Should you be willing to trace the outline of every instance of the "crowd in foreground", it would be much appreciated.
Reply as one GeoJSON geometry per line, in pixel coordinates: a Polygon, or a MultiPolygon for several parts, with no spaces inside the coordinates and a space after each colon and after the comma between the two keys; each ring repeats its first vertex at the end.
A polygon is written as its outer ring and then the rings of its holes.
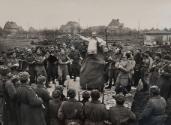
{"type": "Polygon", "coordinates": [[[146,125],[163,125],[167,118],[166,111],[166,100],[160,96],[160,91],[159,87],[155,86],[151,86],[148,92],[148,87],[137,88],[139,89],[136,93],[131,110],[125,107],[124,108],[125,97],[122,92],[113,96],[116,101],[116,106],[112,107],[107,110],[105,105],[99,100],[101,93],[97,90],[88,91],[84,91],[82,95],[82,100],[76,100],[76,90],[72,89],[68,89],[66,97],[63,93],[63,87],[59,85],[55,87],[53,91],[51,97],[48,91],[45,87],[46,81],[46,77],[40,75],[37,80],[37,86],[30,86],[30,76],[28,72],[20,72],[17,77],[10,78],[8,75],[7,69],[4,69],[4,74],[2,75],[9,77],[6,81],[1,90],[1,107],[3,98],[5,102],[4,108],[2,113],[3,121],[5,125],[106,125],[104,124],[113,125],[127,125],[131,124],[146,125]],[[143,100],[137,100],[136,96],[140,96],[143,100]]]}
{"type": "MultiPolygon", "coordinates": [[[[65,84],[68,76],[75,81],[80,74],[80,69],[86,58],[86,51],[87,46],[84,44],[78,47],[71,45],[61,44],[63,45],[48,47],[26,48],[17,48],[7,53],[3,52],[0,58],[0,103],[1,119],[4,125],[61,125],[102,125],[106,124],[119,125],[126,125],[130,124],[137,125],[160,125],[164,124],[169,125],[171,118],[171,84],[171,70],[170,59],[168,55],[162,55],[162,53],[151,53],[150,51],[142,52],[141,50],[122,52],[122,48],[111,46],[109,50],[103,53],[105,60],[104,65],[105,63],[104,77],[107,84],[106,89],[110,89],[114,86],[116,93],[113,97],[116,101],[116,106],[106,109],[106,105],[99,101],[100,95],[105,90],[101,88],[93,89],[90,92],[86,90],[82,96],[83,100],[76,100],[75,98],[77,94],[75,88],[65,84]],[[132,105],[131,109],[124,108],[125,97],[131,90],[132,85],[137,88],[132,105]],[[55,84],[58,80],[60,86],[56,86],[51,95],[49,93],[47,88],[49,88],[51,82],[55,84]],[[63,88],[67,86],[67,95],[63,95],[63,88]]],[[[87,86],[86,89],[90,89],[87,86]]]]}

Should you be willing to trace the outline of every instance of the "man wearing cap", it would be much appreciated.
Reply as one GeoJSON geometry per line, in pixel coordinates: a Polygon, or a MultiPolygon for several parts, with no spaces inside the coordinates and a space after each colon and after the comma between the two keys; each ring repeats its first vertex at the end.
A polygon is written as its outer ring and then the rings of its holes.
{"type": "Polygon", "coordinates": [[[7,66],[3,65],[1,65],[0,68],[0,114],[2,114],[1,121],[3,121],[5,125],[6,124],[13,124],[11,123],[15,124],[15,115],[12,113],[13,109],[11,109],[12,107],[11,108],[12,104],[11,106],[12,98],[13,100],[16,93],[15,87],[14,87],[9,79],[10,79],[10,70],[7,66]]]}
{"type": "Polygon", "coordinates": [[[74,82],[76,79],[76,77],[78,77],[80,73],[80,56],[81,58],[79,51],[72,46],[71,49],[69,56],[70,59],[72,60],[70,68],[71,70],[71,75],[70,73],[71,77],[73,76],[74,82]]]}
{"type": "Polygon", "coordinates": [[[57,67],[58,60],[54,53],[54,51],[51,51],[49,56],[48,56],[46,60],[47,60],[47,85],[45,86],[49,87],[49,83],[52,79],[53,82],[55,82],[55,80],[57,77],[57,71],[58,65],[57,67]]]}
{"type": "Polygon", "coordinates": [[[50,125],[62,125],[62,121],[58,119],[59,118],[55,115],[57,114],[62,102],[61,99],[61,92],[58,90],[54,90],[52,93],[52,100],[49,101],[48,113],[50,122],[50,125]]]}
{"type": "Polygon", "coordinates": [[[92,90],[91,93],[91,100],[92,98],[91,102],[86,102],[84,108],[85,121],[84,125],[104,125],[104,122],[107,118],[107,111],[105,105],[100,102],[99,100],[100,96],[100,92],[97,90],[92,90]]]}
{"type": "Polygon", "coordinates": [[[156,53],[154,58],[154,62],[153,62],[151,67],[150,70],[150,80],[149,78],[150,82],[149,82],[151,86],[154,85],[158,85],[159,87],[160,83],[160,79],[159,81],[160,75],[160,70],[163,65],[162,58],[160,57],[162,57],[160,53],[156,53]]]}
{"type": "Polygon", "coordinates": [[[55,87],[55,90],[59,90],[61,93],[61,99],[60,97],[61,101],[67,101],[67,99],[65,95],[63,93],[63,88],[64,90],[63,86],[59,85],[55,87]]]}
{"type": "Polygon", "coordinates": [[[88,91],[84,91],[82,94],[82,98],[83,98],[81,102],[83,103],[84,106],[86,102],[89,102],[90,94],[88,91]]]}
{"type": "Polygon", "coordinates": [[[39,97],[41,97],[44,103],[44,104],[46,108],[49,101],[51,98],[49,93],[46,87],[45,88],[46,78],[45,76],[39,76],[37,79],[37,87],[36,92],[39,97]]]}
{"type": "MultiPolygon", "coordinates": [[[[24,63],[22,64],[26,63],[27,67],[26,65],[26,70],[29,72],[30,76],[30,83],[36,83],[36,79],[35,81],[36,76],[35,65],[35,57],[34,57],[31,49],[28,49],[25,57],[24,58],[24,63]]],[[[24,66],[22,66],[22,69],[25,70],[24,66]]]]}
{"type": "Polygon", "coordinates": [[[20,87],[18,87],[16,94],[17,103],[18,103],[19,120],[19,124],[24,125],[46,125],[45,118],[43,111],[43,106],[42,108],[43,100],[39,97],[38,97],[36,93],[29,85],[29,78],[30,76],[28,72],[22,72],[20,73],[19,74],[19,78],[21,83],[20,87]]]}
{"type": "Polygon", "coordinates": [[[59,56],[58,72],[59,77],[58,75],[59,83],[59,84],[64,86],[64,83],[66,79],[66,76],[69,74],[68,69],[68,63],[70,63],[69,57],[67,55],[66,51],[63,49],[61,49],[59,56]]]}
{"type": "Polygon", "coordinates": [[[37,86],[36,90],[35,90],[38,96],[39,97],[43,100],[43,104],[45,107],[45,112],[46,122],[48,123],[49,122],[48,119],[48,114],[47,110],[49,102],[49,101],[51,98],[49,93],[46,87],[45,88],[46,81],[46,77],[44,76],[39,76],[37,79],[37,86]]]}
{"type": "Polygon", "coordinates": [[[124,107],[125,98],[123,94],[118,94],[115,96],[114,97],[116,101],[116,106],[110,108],[109,111],[109,120],[112,124],[113,125],[126,125],[130,123],[128,122],[135,120],[136,118],[134,113],[128,109],[129,108],[124,107]]]}
{"type": "Polygon", "coordinates": [[[17,117],[16,102],[15,98],[16,94],[16,87],[15,85],[17,81],[15,77],[12,76],[12,77],[8,79],[4,85],[4,95],[6,104],[5,107],[6,112],[5,112],[7,117],[4,118],[7,120],[4,124],[6,124],[7,121],[8,125],[18,125],[17,117]]]}
{"type": "Polygon", "coordinates": [[[160,90],[158,86],[151,86],[150,89],[150,95],[151,97],[148,102],[143,112],[142,111],[141,120],[140,122],[144,124],[142,125],[160,125],[164,124],[165,121],[167,117],[165,113],[166,105],[166,100],[162,97],[160,95],[160,90]]]}
{"type": "Polygon", "coordinates": [[[68,101],[64,101],[61,105],[58,112],[58,118],[61,120],[65,120],[65,125],[82,125],[81,122],[81,121],[83,118],[83,105],[80,101],[79,103],[76,99],[75,100],[76,92],[74,89],[69,89],[67,93],[69,98],[69,100],[68,101]]]}

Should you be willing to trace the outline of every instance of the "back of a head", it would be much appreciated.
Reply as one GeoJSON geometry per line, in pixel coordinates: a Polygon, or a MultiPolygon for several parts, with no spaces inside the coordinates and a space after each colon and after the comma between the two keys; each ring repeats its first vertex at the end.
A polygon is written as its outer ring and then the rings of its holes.
{"type": "Polygon", "coordinates": [[[89,99],[90,97],[90,93],[88,91],[84,91],[82,94],[83,99],[89,99]]]}
{"type": "Polygon", "coordinates": [[[52,97],[56,99],[61,97],[61,92],[58,90],[54,90],[52,93],[52,97]]]}
{"type": "Polygon", "coordinates": [[[116,101],[116,104],[121,105],[123,105],[125,101],[125,96],[124,95],[120,93],[120,94],[115,95],[114,97],[116,101]]]}
{"type": "Polygon", "coordinates": [[[55,90],[59,90],[62,94],[63,92],[63,86],[59,85],[55,87],[55,90]]]}
{"type": "Polygon", "coordinates": [[[99,90],[92,90],[91,92],[91,96],[92,100],[96,101],[100,98],[100,94],[99,90]]]}
{"type": "Polygon", "coordinates": [[[37,80],[37,84],[42,85],[43,83],[44,85],[46,81],[46,77],[41,75],[42,76],[38,76],[37,80]]]}
{"type": "Polygon", "coordinates": [[[24,83],[28,83],[26,82],[28,81],[30,76],[28,72],[20,72],[19,75],[20,82],[24,84],[24,83]]]}
{"type": "Polygon", "coordinates": [[[150,89],[150,93],[152,96],[156,96],[160,95],[160,88],[159,87],[154,85],[155,86],[151,86],[150,89]]]}
{"type": "Polygon", "coordinates": [[[67,93],[68,97],[71,98],[75,98],[76,94],[76,90],[74,89],[69,89],[67,93]]]}
{"type": "Polygon", "coordinates": [[[10,68],[9,67],[5,65],[1,65],[0,68],[0,75],[5,76],[7,76],[8,73],[10,73],[10,68]]]}

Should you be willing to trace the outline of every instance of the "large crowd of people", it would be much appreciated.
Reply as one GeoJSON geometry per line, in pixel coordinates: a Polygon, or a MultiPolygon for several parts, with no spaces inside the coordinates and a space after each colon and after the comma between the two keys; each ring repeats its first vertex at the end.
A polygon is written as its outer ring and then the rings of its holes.
{"type": "MultiPolygon", "coordinates": [[[[91,88],[86,84],[81,88],[84,89],[81,100],[76,99],[77,91],[75,87],[69,88],[64,84],[68,77],[76,81],[76,78],[80,76],[80,71],[82,71],[82,65],[87,61],[87,57],[93,59],[96,57],[87,55],[87,44],[83,43],[79,45],[69,44],[62,43],[62,44],[47,47],[43,46],[28,48],[17,48],[11,49],[6,52],[1,52],[0,59],[0,123],[6,125],[106,125],[104,124],[116,125],[170,125],[171,119],[171,59],[169,55],[162,55],[162,52],[157,52],[143,51],[139,49],[128,51],[122,51],[122,47],[118,46],[108,46],[103,53],[105,62],[104,63],[104,69],[103,73],[104,79],[103,84],[103,88],[91,88]],[[101,93],[108,89],[117,93],[113,97],[116,101],[116,105],[107,109],[104,103],[99,100],[101,93]],[[131,90],[133,86],[137,89],[136,90],[132,104],[131,109],[124,107],[126,96],[131,90]],[[48,88],[51,88],[50,83],[55,85],[52,94],[49,93],[48,88]],[[67,96],[63,92],[63,88],[67,88],[67,96]],[[56,85],[57,81],[60,85],[56,85]]],[[[86,81],[92,78],[85,77],[86,81]]],[[[97,65],[92,66],[97,68],[97,65]]],[[[94,74],[99,73],[95,71],[94,74]]]]}

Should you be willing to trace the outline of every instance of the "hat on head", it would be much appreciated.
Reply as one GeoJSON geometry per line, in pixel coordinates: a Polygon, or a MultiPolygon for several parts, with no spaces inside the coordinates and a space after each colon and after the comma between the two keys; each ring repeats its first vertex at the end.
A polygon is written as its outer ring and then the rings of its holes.
{"type": "Polygon", "coordinates": [[[123,104],[125,101],[125,96],[121,93],[114,96],[114,97],[116,101],[116,103],[123,104]]]}
{"type": "Polygon", "coordinates": [[[87,99],[90,98],[90,93],[87,91],[85,91],[82,93],[82,97],[87,99]]]}
{"type": "Polygon", "coordinates": [[[63,92],[63,88],[64,90],[63,86],[59,85],[55,87],[55,90],[60,90],[58,91],[63,92]]]}
{"type": "Polygon", "coordinates": [[[10,74],[10,70],[8,66],[2,65],[0,67],[0,74],[4,76],[6,76],[9,72],[10,74]]]}
{"type": "Polygon", "coordinates": [[[52,93],[52,97],[55,98],[59,98],[61,96],[61,92],[58,90],[54,90],[52,93]]]}
{"type": "Polygon", "coordinates": [[[99,90],[92,90],[91,92],[91,96],[92,100],[98,100],[100,98],[100,94],[99,90]]]}
{"type": "Polygon", "coordinates": [[[20,72],[19,74],[19,78],[22,83],[26,82],[29,78],[30,76],[28,72],[20,72]]]}
{"type": "Polygon", "coordinates": [[[154,95],[159,95],[160,93],[160,88],[159,87],[154,85],[155,86],[151,86],[150,89],[150,93],[152,93],[154,95]]]}
{"type": "Polygon", "coordinates": [[[19,76],[17,75],[13,75],[11,79],[14,83],[15,82],[19,80],[19,76]]]}
{"type": "Polygon", "coordinates": [[[67,93],[68,97],[73,98],[76,96],[76,92],[75,89],[69,89],[67,93]]]}
{"type": "Polygon", "coordinates": [[[46,77],[41,75],[41,77],[40,75],[37,79],[37,84],[42,84],[46,81],[46,77]]]}

